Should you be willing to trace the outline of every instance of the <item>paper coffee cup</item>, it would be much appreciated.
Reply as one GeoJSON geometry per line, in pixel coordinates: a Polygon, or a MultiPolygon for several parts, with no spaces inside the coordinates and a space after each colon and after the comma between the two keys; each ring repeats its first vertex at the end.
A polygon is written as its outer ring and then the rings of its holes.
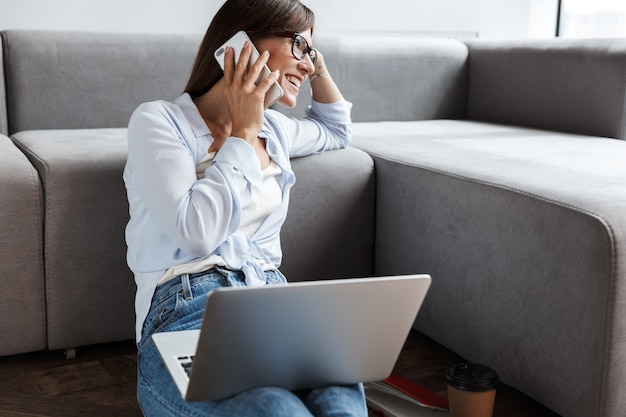
{"type": "Polygon", "coordinates": [[[449,367],[445,376],[448,387],[449,413],[451,417],[491,417],[495,400],[496,388],[499,382],[499,378],[496,372],[492,369],[483,365],[468,363],[459,363],[449,367]]]}

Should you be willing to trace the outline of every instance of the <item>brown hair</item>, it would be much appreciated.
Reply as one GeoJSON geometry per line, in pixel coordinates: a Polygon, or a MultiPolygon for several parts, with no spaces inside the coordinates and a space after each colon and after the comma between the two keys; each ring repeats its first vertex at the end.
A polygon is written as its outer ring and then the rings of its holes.
{"type": "Polygon", "coordinates": [[[314,13],[298,0],[226,0],[213,19],[200,45],[185,91],[190,94],[192,98],[196,98],[206,93],[223,77],[223,73],[213,55],[217,49],[238,31],[243,30],[247,32],[253,42],[269,36],[275,32],[301,32],[309,29],[313,30],[314,22],[314,13]]]}

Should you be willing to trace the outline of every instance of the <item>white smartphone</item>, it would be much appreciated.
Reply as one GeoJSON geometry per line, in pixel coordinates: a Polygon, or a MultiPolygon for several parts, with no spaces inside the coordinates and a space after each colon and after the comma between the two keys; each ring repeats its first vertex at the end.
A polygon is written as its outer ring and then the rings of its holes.
{"type": "MultiPolygon", "coordinates": [[[[238,59],[243,48],[245,41],[249,41],[252,47],[252,51],[249,66],[259,58],[260,54],[248,36],[244,31],[239,31],[219,48],[215,51],[214,55],[220,66],[224,71],[224,56],[225,48],[228,46],[232,47],[235,55],[235,63],[238,59]]],[[[264,103],[266,108],[268,108],[282,97],[283,91],[277,82],[274,82],[266,94],[264,103]]],[[[266,64],[255,82],[256,86],[266,77],[271,73],[266,64]]]]}

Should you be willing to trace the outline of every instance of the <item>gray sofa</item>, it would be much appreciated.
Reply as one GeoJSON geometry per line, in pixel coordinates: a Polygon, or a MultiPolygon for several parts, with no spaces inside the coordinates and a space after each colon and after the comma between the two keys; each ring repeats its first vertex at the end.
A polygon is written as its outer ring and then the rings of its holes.
{"type": "MultiPolygon", "coordinates": [[[[626,319],[626,251],[626,40],[544,40],[508,41],[345,37],[316,40],[346,98],[353,102],[353,147],[292,161],[298,180],[293,192],[290,213],[282,232],[285,260],[282,269],[291,281],[407,273],[429,273],[434,277],[431,289],[414,327],[467,359],[495,367],[504,381],[566,417],[626,416],[626,319]]],[[[176,98],[184,86],[200,38],[191,36],[19,31],[3,31],[0,88],[0,224],[0,285],[0,331],[15,336],[0,341],[0,356],[43,349],[59,349],[132,338],[134,282],[125,262],[124,226],[129,216],[121,174],[125,158],[125,128],[131,111],[144,100],[176,98]]],[[[301,115],[305,91],[297,108],[283,111],[301,115]]]]}

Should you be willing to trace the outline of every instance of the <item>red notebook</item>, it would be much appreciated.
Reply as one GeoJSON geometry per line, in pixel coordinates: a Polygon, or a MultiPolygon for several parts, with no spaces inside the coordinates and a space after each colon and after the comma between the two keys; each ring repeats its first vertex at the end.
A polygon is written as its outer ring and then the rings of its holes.
{"type": "Polygon", "coordinates": [[[443,415],[447,415],[448,404],[448,400],[421,386],[396,374],[393,374],[383,381],[378,381],[364,384],[365,386],[368,408],[377,414],[386,417],[418,416],[423,415],[431,416],[433,411],[440,411],[443,415]]]}
{"type": "Polygon", "coordinates": [[[421,386],[396,374],[391,374],[385,381],[386,383],[428,407],[445,409],[449,408],[448,400],[421,386]]]}

